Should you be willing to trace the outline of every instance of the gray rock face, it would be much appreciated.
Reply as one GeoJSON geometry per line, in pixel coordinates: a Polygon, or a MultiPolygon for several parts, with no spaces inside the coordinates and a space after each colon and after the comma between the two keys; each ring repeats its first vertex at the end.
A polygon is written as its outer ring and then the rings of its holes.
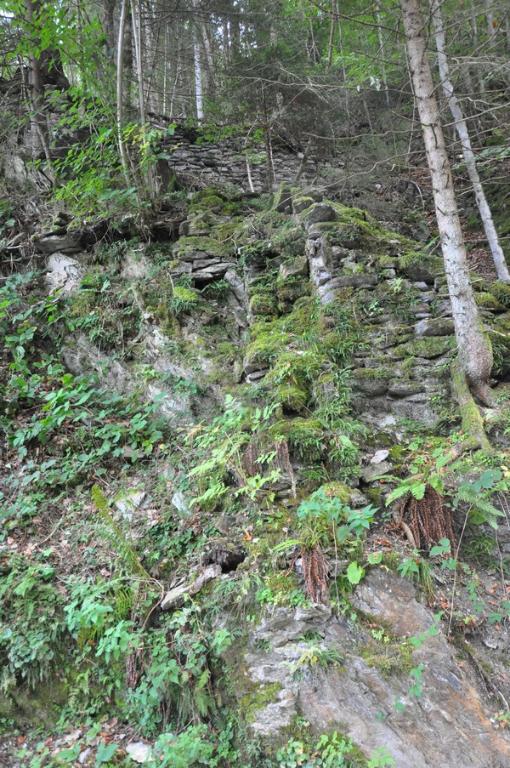
{"type": "Polygon", "coordinates": [[[78,261],[60,252],[56,252],[49,256],[47,263],[46,283],[50,293],[60,290],[63,294],[72,294],[79,286],[83,273],[83,269],[78,261]]]}
{"type": "MultiPolygon", "coordinates": [[[[510,739],[505,733],[494,729],[477,690],[466,669],[458,664],[451,648],[429,609],[417,601],[413,584],[379,568],[370,573],[354,595],[354,605],[398,638],[396,669],[387,677],[367,652],[371,635],[359,622],[354,625],[334,616],[321,605],[306,610],[278,609],[253,632],[245,659],[251,686],[257,684],[259,690],[273,692],[272,699],[255,712],[251,729],[270,741],[277,741],[282,730],[290,725],[296,716],[303,716],[316,734],[336,728],[347,735],[368,757],[382,746],[392,755],[396,768],[504,768],[510,765],[510,739]],[[301,662],[308,647],[305,633],[313,633],[314,643],[324,650],[333,650],[344,662],[326,668],[308,667],[301,662]],[[413,653],[412,666],[419,671],[421,689],[417,696],[414,680],[398,661],[398,643],[404,643],[412,635],[426,638],[413,653]]],[[[389,648],[380,647],[382,660],[389,648]]]]}

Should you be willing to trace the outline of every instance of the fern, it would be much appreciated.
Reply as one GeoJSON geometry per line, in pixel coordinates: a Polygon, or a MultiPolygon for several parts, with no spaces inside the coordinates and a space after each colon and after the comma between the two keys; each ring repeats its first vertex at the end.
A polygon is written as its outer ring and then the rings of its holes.
{"type": "Polygon", "coordinates": [[[127,570],[129,574],[134,574],[148,580],[152,580],[152,578],[142,564],[140,559],[134,548],[128,540],[120,527],[113,517],[109,508],[108,502],[101,488],[96,484],[94,484],[91,491],[92,500],[101,519],[106,527],[108,540],[113,545],[127,570]]]}

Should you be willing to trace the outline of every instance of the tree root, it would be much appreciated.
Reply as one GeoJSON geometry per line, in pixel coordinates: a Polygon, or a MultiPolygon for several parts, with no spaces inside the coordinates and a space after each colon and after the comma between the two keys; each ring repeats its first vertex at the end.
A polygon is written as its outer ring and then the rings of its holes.
{"type": "Polygon", "coordinates": [[[423,499],[416,499],[410,493],[400,501],[394,512],[394,519],[396,523],[402,530],[413,549],[429,549],[433,544],[437,544],[441,539],[446,538],[451,542],[452,548],[455,540],[453,529],[452,511],[450,507],[444,504],[442,496],[431,486],[427,484],[423,499]]]}
{"type": "MultiPolygon", "coordinates": [[[[458,454],[478,448],[491,453],[493,450],[485,431],[484,424],[482,416],[469,387],[466,377],[458,361],[452,363],[451,374],[451,381],[453,393],[458,404],[461,418],[462,428],[468,439],[461,444],[462,449],[458,454]]],[[[480,398],[487,403],[487,397],[480,398]]]]}

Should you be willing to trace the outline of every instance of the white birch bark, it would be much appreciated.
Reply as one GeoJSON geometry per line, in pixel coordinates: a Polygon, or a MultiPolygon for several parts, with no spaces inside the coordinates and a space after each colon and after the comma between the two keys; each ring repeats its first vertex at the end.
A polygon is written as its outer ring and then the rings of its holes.
{"type": "Polygon", "coordinates": [[[390,106],[389,94],[386,70],[385,55],[385,49],[381,18],[382,20],[380,0],[375,0],[375,16],[377,27],[379,50],[379,54],[381,58],[381,71],[385,94],[385,98],[387,106],[390,106]]]}
{"type": "Polygon", "coordinates": [[[128,159],[125,145],[123,137],[124,105],[123,73],[124,57],[125,29],[127,4],[127,0],[122,0],[121,4],[117,45],[116,87],[116,102],[117,138],[121,163],[127,185],[130,186],[129,169],[128,159]]]}
{"type": "MultiPolygon", "coordinates": [[[[203,104],[202,68],[200,44],[197,33],[198,17],[193,20],[193,28],[192,32],[193,36],[193,48],[194,70],[195,96],[196,116],[198,121],[202,121],[204,117],[203,104]]],[[[193,8],[196,14],[198,6],[197,0],[193,0],[193,8]]]]}
{"type": "Polygon", "coordinates": [[[402,10],[411,77],[422,129],[428,164],[431,175],[436,216],[440,237],[457,343],[459,362],[471,389],[485,404],[490,403],[490,392],[488,384],[493,361],[490,344],[483,331],[468,272],[465,247],[460,223],[449,160],[446,149],[437,100],[425,43],[424,26],[419,0],[400,0],[402,10]]]}
{"type": "Polygon", "coordinates": [[[461,143],[463,157],[474,192],[478,209],[492,257],[494,262],[498,278],[505,282],[510,282],[510,274],[494,223],[492,215],[479,175],[466,121],[451,80],[446,50],[445,35],[440,0],[430,0],[430,5],[437,52],[438,67],[442,88],[454,121],[454,127],[461,143]]]}

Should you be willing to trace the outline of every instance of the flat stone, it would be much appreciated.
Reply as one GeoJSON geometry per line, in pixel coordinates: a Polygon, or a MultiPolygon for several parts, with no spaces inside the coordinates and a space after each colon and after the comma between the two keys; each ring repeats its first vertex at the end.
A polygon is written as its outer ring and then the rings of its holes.
{"type": "Polygon", "coordinates": [[[136,488],[132,488],[121,492],[116,498],[114,502],[115,507],[123,518],[128,521],[132,521],[136,511],[140,509],[147,495],[145,491],[136,488]]]}
{"type": "Polygon", "coordinates": [[[370,458],[370,463],[375,465],[380,464],[389,456],[389,449],[380,449],[370,458]]]}
{"type": "Polygon", "coordinates": [[[388,388],[388,394],[394,397],[404,398],[412,396],[423,392],[423,387],[418,381],[411,381],[397,380],[392,382],[388,388]]]}
{"type": "Polygon", "coordinates": [[[439,317],[437,318],[430,318],[421,320],[415,324],[415,334],[420,337],[447,336],[454,334],[454,325],[451,319],[443,317],[439,317]]]}
{"type": "Polygon", "coordinates": [[[125,746],[126,752],[131,759],[135,762],[141,764],[148,762],[152,756],[152,746],[140,741],[138,742],[131,742],[125,746]]]}
{"type": "Polygon", "coordinates": [[[44,254],[65,253],[65,254],[76,253],[81,250],[80,241],[80,237],[78,233],[72,233],[60,234],[50,233],[34,239],[34,244],[37,251],[44,254]]]}
{"type": "Polygon", "coordinates": [[[164,611],[178,608],[182,606],[186,597],[189,592],[189,585],[181,585],[168,591],[163,598],[160,604],[160,609],[164,611]]]}
{"type": "Polygon", "coordinates": [[[387,461],[382,461],[377,464],[372,464],[362,468],[361,472],[361,476],[365,483],[369,484],[375,480],[380,476],[385,475],[393,469],[393,465],[387,461]]]}

